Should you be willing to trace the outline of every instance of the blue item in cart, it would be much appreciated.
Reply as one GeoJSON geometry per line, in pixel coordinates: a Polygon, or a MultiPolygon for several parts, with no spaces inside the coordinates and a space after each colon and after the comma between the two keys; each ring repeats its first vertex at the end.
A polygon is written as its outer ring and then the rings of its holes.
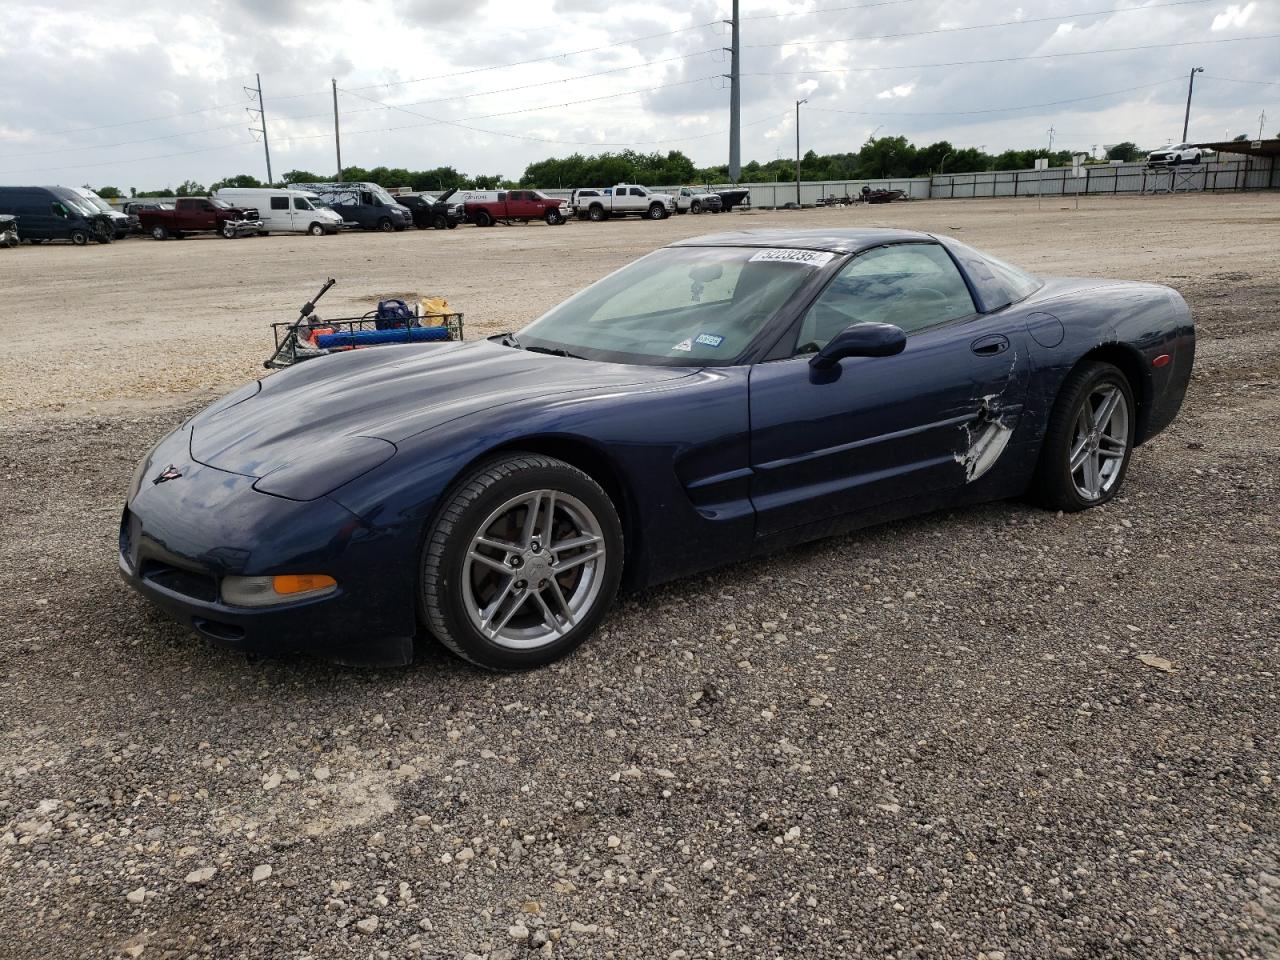
{"type": "Polygon", "coordinates": [[[441,341],[449,340],[449,329],[444,326],[373,330],[319,334],[315,338],[316,346],[323,349],[346,347],[359,347],[395,343],[441,341]]]}

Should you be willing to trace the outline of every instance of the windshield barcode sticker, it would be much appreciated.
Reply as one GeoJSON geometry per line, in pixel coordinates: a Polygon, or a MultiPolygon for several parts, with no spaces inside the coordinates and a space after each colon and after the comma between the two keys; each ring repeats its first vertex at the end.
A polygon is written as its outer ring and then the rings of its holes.
{"type": "Polygon", "coordinates": [[[821,267],[828,263],[835,255],[831,252],[775,248],[761,250],[750,257],[750,262],[783,262],[816,267],[821,267]]]}

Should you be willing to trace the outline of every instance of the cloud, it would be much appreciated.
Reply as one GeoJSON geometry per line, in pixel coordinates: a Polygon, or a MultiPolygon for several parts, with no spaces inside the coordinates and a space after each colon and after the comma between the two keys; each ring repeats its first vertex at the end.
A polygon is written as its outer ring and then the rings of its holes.
{"type": "Polygon", "coordinates": [[[1215,16],[1211,28],[1214,32],[1226,29],[1244,27],[1252,15],[1256,6],[1253,1],[1243,6],[1229,5],[1224,12],[1215,16]]]}
{"type": "MultiPolygon", "coordinates": [[[[0,126],[0,182],[52,182],[160,186],[191,177],[205,183],[237,172],[265,173],[261,143],[251,137],[243,86],[261,72],[275,166],[329,170],[333,160],[331,77],[339,80],[344,162],[518,173],[531,161],[604,143],[634,143],[639,150],[682,148],[701,165],[727,160],[728,66],[724,0],[655,0],[624,8],[598,0],[361,0],[188,0],[178,8],[161,0],[7,0],[0,35],[6,63],[5,115],[0,126]],[[462,127],[430,122],[486,115],[462,127]],[[405,104],[409,114],[370,101],[405,104]]],[[[804,144],[822,153],[854,150],[873,132],[996,150],[1045,144],[1049,126],[1068,150],[1131,139],[1147,147],[1180,135],[1188,66],[1200,64],[1191,116],[1191,136],[1206,139],[1256,128],[1259,109],[1271,107],[1275,88],[1226,80],[1273,80],[1280,44],[1276,39],[1060,57],[1100,49],[1280,33],[1280,4],[1245,2],[1160,6],[974,30],[934,31],[1011,20],[1010,7],[995,0],[918,0],[909,4],[797,14],[800,3],[753,3],[742,4],[743,158],[766,160],[794,148],[794,100],[809,98],[803,117],[804,144]]],[[[1041,5],[1025,11],[1034,20],[1055,9],[1041,5]]],[[[830,8],[830,0],[808,0],[804,7],[830,8]]],[[[1082,4],[1059,0],[1060,9],[1079,10],[1082,4]]]]}
{"type": "Polygon", "coordinates": [[[913,82],[897,85],[876,94],[877,99],[887,99],[904,98],[909,97],[915,88],[916,84],[913,82]]]}

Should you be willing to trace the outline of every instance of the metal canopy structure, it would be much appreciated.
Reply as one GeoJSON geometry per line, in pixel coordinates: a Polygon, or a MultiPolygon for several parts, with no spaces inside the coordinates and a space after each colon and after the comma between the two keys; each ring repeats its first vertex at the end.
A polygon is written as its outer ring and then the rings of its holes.
{"type": "Polygon", "coordinates": [[[1196,143],[1192,145],[1205,150],[1210,150],[1215,152],[1271,158],[1280,157],[1280,137],[1260,140],[1227,141],[1196,143]]]}

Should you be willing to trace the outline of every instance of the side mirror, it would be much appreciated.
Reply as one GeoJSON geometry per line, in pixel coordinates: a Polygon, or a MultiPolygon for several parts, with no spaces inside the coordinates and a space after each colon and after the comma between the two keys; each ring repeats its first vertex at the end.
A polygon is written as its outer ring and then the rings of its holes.
{"type": "Polygon", "coordinates": [[[834,367],[845,357],[880,357],[896,355],[905,349],[906,335],[902,329],[893,325],[881,323],[857,323],[846,328],[834,337],[811,358],[810,367],[816,370],[826,370],[834,367]]]}

